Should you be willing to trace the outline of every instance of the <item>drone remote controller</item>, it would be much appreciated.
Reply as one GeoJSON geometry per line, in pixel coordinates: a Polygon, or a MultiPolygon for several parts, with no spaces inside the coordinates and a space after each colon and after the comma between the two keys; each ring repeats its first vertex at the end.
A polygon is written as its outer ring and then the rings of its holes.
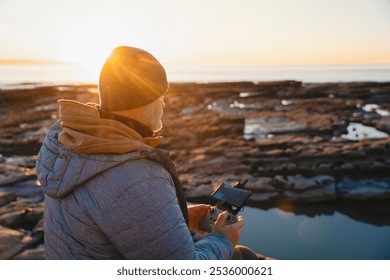
{"type": "Polygon", "coordinates": [[[236,214],[243,208],[244,204],[251,194],[251,191],[245,190],[244,186],[248,180],[246,180],[242,183],[237,182],[234,186],[230,186],[223,183],[220,183],[215,190],[211,195],[211,198],[217,201],[216,205],[210,207],[209,211],[207,213],[200,221],[198,227],[202,230],[206,232],[211,232],[218,217],[221,212],[228,211],[229,215],[226,220],[226,224],[234,224],[237,220],[236,214]]]}
{"type": "MultiPolygon", "coordinates": [[[[215,206],[211,206],[209,210],[205,216],[202,219],[199,224],[199,228],[206,232],[211,232],[217,219],[220,213],[225,212],[215,206]]],[[[236,216],[234,214],[230,213],[226,220],[226,224],[234,224],[237,220],[236,216]]]]}

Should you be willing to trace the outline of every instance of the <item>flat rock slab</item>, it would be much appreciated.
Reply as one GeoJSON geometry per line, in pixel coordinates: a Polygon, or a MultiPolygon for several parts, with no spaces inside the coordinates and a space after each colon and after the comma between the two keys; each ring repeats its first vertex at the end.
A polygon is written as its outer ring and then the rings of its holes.
{"type": "Polygon", "coordinates": [[[29,244],[33,239],[22,232],[17,230],[13,230],[6,227],[0,226],[0,259],[5,260],[12,258],[23,251],[29,244]]]}
{"type": "Polygon", "coordinates": [[[15,260],[44,260],[45,258],[45,251],[44,247],[40,247],[42,248],[38,248],[28,249],[20,253],[13,258],[15,260]]]}
{"type": "Polygon", "coordinates": [[[15,201],[16,199],[16,194],[13,192],[0,192],[0,207],[1,207],[7,204],[12,201],[15,201]]]}
{"type": "MultiPolygon", "coordinates": [[[[38,183],[39,182],[35,179],[31,179],[23,181],[14,184],[2,187],[0,187],[0,193],[3,192],[13,192],[17,197],[29,199],[35,202],[40,202],[44,200],[44,194],[38,183]]],[[[1,202],[0,205],[1,207],[1,202]]]]}
{"type": "Polygon", "coordinates": [[[30,230],[34,228],[37,223],[42,219],[43,215],[43,203],[38,203],[28,200],[19,199],[21,200],[14,201],[0,208],[0,224],[7,227],[12,228],[22,228],[30,230]]]}

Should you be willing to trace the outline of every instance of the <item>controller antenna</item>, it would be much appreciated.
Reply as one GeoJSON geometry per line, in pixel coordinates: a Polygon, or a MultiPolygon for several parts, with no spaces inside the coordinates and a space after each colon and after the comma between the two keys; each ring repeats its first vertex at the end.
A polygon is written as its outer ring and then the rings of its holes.
{"type": "Polygon", "coordinates": [[[245,185],[248,181],[249,180],[245,179],[241,182],[237,182],[233,187],[241,189],[245,189],[245,185]]]}

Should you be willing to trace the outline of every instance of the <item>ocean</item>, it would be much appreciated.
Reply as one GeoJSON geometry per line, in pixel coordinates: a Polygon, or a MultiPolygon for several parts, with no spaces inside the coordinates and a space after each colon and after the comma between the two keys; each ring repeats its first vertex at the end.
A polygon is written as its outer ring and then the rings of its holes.
{"type": "MultiPolygon", "coordinates": [[[[170,82],[221,82],[250,81],[259,82],[263,81],[294,80],[301,81],[305,83],[336,82],[361,82],[365,81],[382,82],[386,82],[390,81],[390,64],[375,64],[373,65],[317,65],[295,66],[227,66],[223,67],[199,66],[194,67],[186,66],[166,66],[167,75],[170,82]]],[[[24,83],[63,84],[86,83],[97,83],[99,69],[91,69],[84,66],[65,64],[48,64],[46,65],[0,65],[0,87],[4,88],[8,86],[24,83]]]]}

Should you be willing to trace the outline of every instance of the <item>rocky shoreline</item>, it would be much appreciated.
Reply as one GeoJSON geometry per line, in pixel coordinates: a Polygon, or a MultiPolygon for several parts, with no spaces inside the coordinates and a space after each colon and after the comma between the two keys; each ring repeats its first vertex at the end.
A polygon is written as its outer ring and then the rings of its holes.
{"type": "MultiPolygon", "coordinates": [[[[319,205],[358,205],[359,211],[351,211],[352,207],[342,207],[344,213],[358,219],[365,219],[361,213],[371,213],[367,216],[389,216],[390,178],[390,83],[332,83],[306,84],[296,81],[258,83],[249,82],[200,84],[196,83],[172,84],[165,99],[164,128],[161,134],[166,138],[159,147],[169,150],[178,170],[189,202],[207,202],[213,187],[218,182],[233,183],[238,180],[248,179],[247,187],[253,192],[249,204],[261,208],[279,207],[288,211],[300,211],[305,204],[313,209],[306,214],[314,215],[319,205]]],[[[67,98],[87,102],[98,102],[96,85],[66,85],[52,86],[22,85],[19,89],[0,89],[0,213],[0,259],[42,259],[44,253],[42,220],[44,199],[35,174],[35,159],[48,128],[58,119],[56,99],[67,98]]]]}

